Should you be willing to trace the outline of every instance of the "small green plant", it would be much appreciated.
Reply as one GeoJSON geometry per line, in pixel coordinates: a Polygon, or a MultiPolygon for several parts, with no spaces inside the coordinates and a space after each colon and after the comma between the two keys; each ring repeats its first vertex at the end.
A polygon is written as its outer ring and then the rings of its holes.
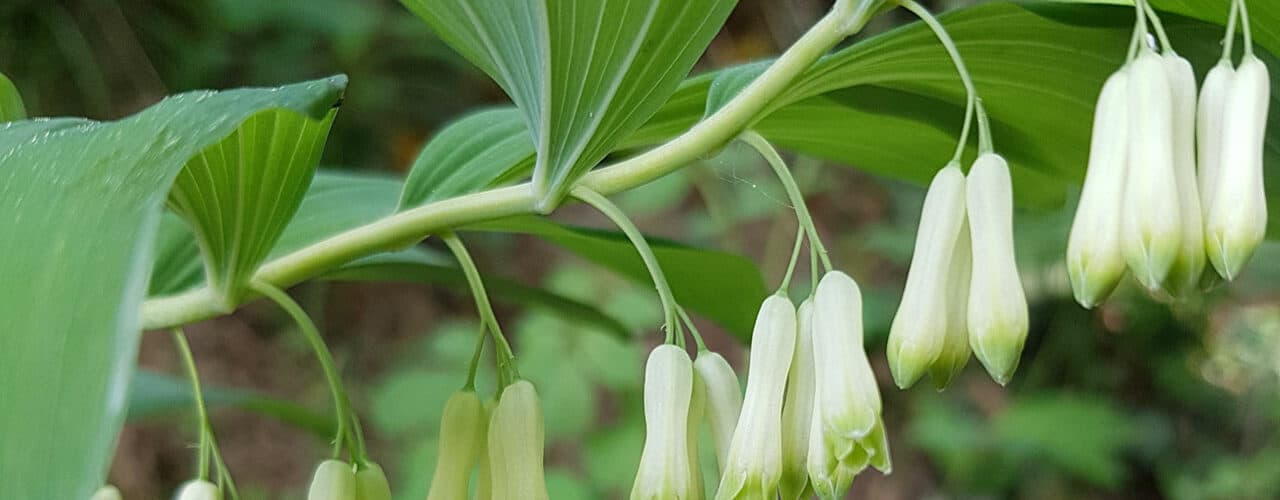
{"type": "Polygon", "coordinates": [[[208,419],[196,365],[181,328],[264,297],[292,317],[324,373],[333,407],[329,456],[317,458],[308,499],[388,500],[392,493],[320,331],[285,289],[308,280],[418,281],[467,286],[480,322],[465,374],[443,409],[429,499],[549,499],[542,391],[526,376],[490,302],[490,294],[541,303],[612,332],[632,329],[580,300],[481,274],[462,239],[471,230],[535,234],[657,290],[661,336],[644,369],[642,418],[646,432],[630,493],[633,499],[841,498],[864,469],[893,470],[883,405],[864,335],[863,290],[828,248],[779,147],[854,165],[871,172],[928,185],[905,289],[890,328],[886,354],[893,380],[905,390],[927,374],[936,388],[945,390],[973,355],[1002,386],[1016,374],[1032,320],[1014,245],[1015,205],[1033,210],[1062,204],[1073,185],[1085,179],[1065,258],[1076,301],[1088,308],[1102,303],[1129,269],[1146,290],[1161,300],[1182,300],[1217,282],[1234,280],[1276,223],[1269,217],[1264,164],[1275,160],[1266,129],[1270,99],[1269,61],[1280,40],[1251,29],[1280,19],[1252,19],[1245,0],[1230,0],[1230,10],[1142,0],[1131,9],[1074,2],[989,3],[948,14],[946,26],[913,0],[842,0],[777,58],[688,76],[735,6],[734,0],[500,0],[401,0],[447,44],[496,81],[515,105],[466,114],[435,135],[403,181],[316,170],[331,126],[339,116],[347,81],[344,75],[279,87],[181,93],[123,120],[29,119],[13,84],[0,78],[0,308],[0,498],[119,499],[103,477],[118,433],[142,330],[171,330],[190,380],[199,431],[195,476],[178,491],[179,499],[241,498],[208,419]],[[754,264],[739,256],[646,237],[610,198],[714,155],[736,141],[760,156],[781,185],[799,226],[782,282],[770,293],[754,264]],[[697,313],[752,345],[745,391],[725,357],[709,349],[691,317],[697,313]],[[899,6],[923,21],[834,50],[877,16],[899,6]],[[571,202],[589,205],[617,226],[618,232],[574,228],[549,217],[571,202]],[[704,474],[698,446],[705,422],[718,466],[704,474]],[[477,390],[477,377],[490,369],[497,380],[492,395],[477,390]],[[1166,30],[1157,6],[1190,18],[1166,30]],[[427,237],[441,240],[452,259],[417,245],[427,237]],[[1193,71],[1216,60],[1198,93],[1193,71]],[[1242,62],[1232,65],[1236,28],[1243,34],[1242,62]],[[806,256],[812,273],[805,287],[795,275],[806,256]],[[1133,30],[1105,19],[1134,12],[1133,30]]]}

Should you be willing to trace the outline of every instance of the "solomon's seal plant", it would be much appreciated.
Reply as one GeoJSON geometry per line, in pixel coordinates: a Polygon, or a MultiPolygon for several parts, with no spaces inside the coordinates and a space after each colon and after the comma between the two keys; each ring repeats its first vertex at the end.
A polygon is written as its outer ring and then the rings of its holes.
{"type": "Polygon", "coordinates": [[[177,491],[178,500],[241,499],[216,439],[191,349],[180,327],[231,312],[260,298],[287,314],[320,368],[332,409],[318,426],[330,447],[314,463],[309,500],[388,500],[400,476],[430,476],[429,500],[540,500],[552,496],[543,395],[555,388],[522,371],[488,294],[537,299],[629,334],[634,331],[583,301],[484,277],[462,238],[479,229],[540,235],[654,288],[662,315],[644,368],[642,405],[643,437],[630,490],[631,499],[842,499],[868,466],[888,475],[893,466],[881,381],[907,390],[927,374],[938,391],[954,384],[973,355],[1000,386],[1014,381],[1033,318],[1018,259],[1015,207],[1050,208],[1066,197],[1066,186],[1083,180],[1060,275],[1086,309],[1098,306],[1131,275],[1143,290],[1165,300],[1186,301],[1208,286],[1237,279],[1268,232],[1264,169],[1271,80],[1261,50],[1254,47],[1246,0],[1231,0],[1222,53],[1197,90],[1195,58],[1181,56],[1149,1],[1135,1],[1133,31],[1088,15],[1096,6],[1056,5],[1051,17],[1021,3],[978,5],[953,18],[973,44],[956,43],[942,22],[913,0],[841,0],[777,58],[685,79],[735,7],[734,0],[401,0],[447,45],[494,80],[515,105],[466,115],[435,135],[404,181],[320,171],[316,167],[348,82],[343,75],[281,87],[180,94],[119,122],[29,118],[13,84],[0,79],[0,370],[0,498],[120,500],[120,491],[103,484],[143,330],[170,330],[186,373],[198,431],[192,471],[177,491]],[[313,279],[401,279],[404,274],[468,289],[479,321],[469,364],[441,411],[433,472],[378,465],[333,351],[288,287],[313,279]],[[745,258],[648,238],[612,198],[741,143],[761,159],[781,186],[798,230],[779,285],[769,294],[753,266],[719,267],[745,258]],[[839,267],[843,248],[828,245],[781,148],[862,166],[876,173],[927,184],[907,274],[881,359],[879,339],[864,334],[864,316],[881,314],[859,286],[878,280],[858,266],[839,267]],[[1023,72],[1049,58],[1035,51],[1053,44],[1115,49],[1115,56],[1051,62],[1088,75],[1056,82],[1023,72]],[[876,16],[900,6],[924,22],[834,51],[876,16]],[[735,349],[709,348],[693,318],[699,314],[726,327],[750,348],[745,370],[735,349]],[[604,216],[618,232],[572,229],[552,218],[561,207],[579,202],[604,216]],[[1064,39],[1032,43],[990,38],[1003,22],[1064,39]],[[1048,109],[1029,94],[1064,106],[1092,102],[1092,138],[1071,134],[1091,109],[1048,109]],[[1238,65],[1233,50],[1237,24],[1245,42],[1238,65]],[[703,466],[699,449],[714,449],[716,467],[703,466]],[[981,61],[971,73],[960,50],[981,61]],[[352,192],[387,194],[371,202],[352,192]]]}

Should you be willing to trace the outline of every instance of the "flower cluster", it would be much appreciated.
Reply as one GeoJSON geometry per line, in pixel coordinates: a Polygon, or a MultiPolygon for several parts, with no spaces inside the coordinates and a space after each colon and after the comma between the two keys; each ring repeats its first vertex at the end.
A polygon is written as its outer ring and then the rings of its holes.
{"type": "Polygon", "coordinates": [[[987,151],[979,156],[966,176],[955,161],[937,172],[927,192],[904,293],[890,330],[887,353],[894,380],[902,389],[912,385],[927,372],[937,389],[945,388],[968,361],[971,348],[996,382],[1007,383],[1017,366],[1028,329],[1027,304],[1016,265],[1012,224],[1012,187],[1008,164],[1001,156],[987,151]]]}
{"type": "Polygon", "coordinates": [[[861,295],[856,283],[844,272],[828,272],[817,286],[813,297],[797,309],[791,300],[777,293],[764,300],[755,324],[745,396],[731,367],[720,355],[703,349],[693,363],[682,348],[667,343],[652,350],[646,368],[644,393],[646,437],[631,499],[698,499],[703,495],[696,453],[699,427],[704,418],[709,425],[721,472],[716,499],[773,498],[798,499],[813,491],[827,499],[841,496],[856,474],[869,465],[888,473],[891,465],[875,378],[862,345],[861,295]]]}
{"type": "MultiPolygon", "coordinates": [[[[1140,1],[1135,41],[1129,61],[1106,80],[1097,102],[1088,167],[1067,250],[1067,262],[1075,298],[1087,308],[1104,300],[1128,269],[1150,291],[1181,298],[1214,276],[1206,270],[1206,260],[1221,278],[1234,279],[1264,237],[1267,216],[1262,167],[1263,142],[1269,103],[1268,70],[1247,45],[1240,66],[1232,68],[1230,41],[1234,28],[1229,28],[1222,60],[1208,73],[1198,94],[1192,65],[1172,49],[1153,10],[1140,1]],[[1163,54],[1146,44],[1144,8],[1164,41],[1163,54]]],[[[1233,5],[1232,26],[1237,11],[1244,12],[1243,1],[1233,5]]]]}

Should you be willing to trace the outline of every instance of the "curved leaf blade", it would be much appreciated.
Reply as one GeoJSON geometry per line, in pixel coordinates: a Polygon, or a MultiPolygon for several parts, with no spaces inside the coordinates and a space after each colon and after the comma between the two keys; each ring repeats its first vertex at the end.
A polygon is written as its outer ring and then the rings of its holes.
{"type": "Polygon", "coordinates": [[[0,73],[0,123],[4,122],[20,120],[26,118],[26,112],[21,97],[13,83],[4,75],[0,73]]]}
{"type": "Polygon", "coordinates": [[[219,92],[193,92],[171,97],[127,119],[103,123],[72,119],[19,121],[0,125],[0,214],[0,256],[0,283],[0,331],[4,332],[4,348],[0,350],[0,433],[0,498],[87,498],[102,483],[116,435],[124,417],[126,390],[134,364],[139,334],[139,309],[146,290],[156,231],[164,197],[183,164],[197,152],[232,133],[246,118],[264,109],[283,108],[319,117],[332,108],[345,86],[345,76],[271,89],[247,89],[219,92]]]}
{"type": "MultiPolygon", "coordinates": [[[[203,385],[202,390],[206,404],[211,407],[232,407],[269,417],[291,426],[307,431],[318,438],[329,439],[335,432],[332,415],[316,412],[294,402],[278,399],[253,391],[203,385]]],[[[190,384],[187,380],[156,372],[141,369],[136,371],[129,392],[127,417],[130,421],[157,417],[173,413],[189,411],[195,407],[190,384]]]]}
{"type": "Polygon", "coordinates": [[[471,193],[492,185],[501,180],[525,175],[532,166],[535,152],[525,123],[517,109],[507,107],[480,111],[466,116],[448,125],[425,146],[412,166],[406,179],[400,201],[400,210],[455,196],[471,193]]]}

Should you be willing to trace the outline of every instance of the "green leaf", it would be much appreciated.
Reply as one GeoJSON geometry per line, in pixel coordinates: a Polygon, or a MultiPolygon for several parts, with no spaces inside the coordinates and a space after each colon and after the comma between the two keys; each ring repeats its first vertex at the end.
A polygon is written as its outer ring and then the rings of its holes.
{"type": "MultiPolygon", "coordinates": [[[[318,437],[328,439],[334,434],[332,415],[318,413],[290,401],[280,400],[254,391],[223,388],[204,384],[202,390],[206,404],[211,407],[233,407],[276,419],[281,422],[307,431],[318,437]]],[[[187,412],[195,408],[190,384],[187,380],[147,370],[138,370],[135,374],[129,391],[128,406],[128,420],[145,419],[180,412],[187,412]]]]}
{"type": "Polygon", "coordinates": [[[534,151],[527,128],[518,110],[509,107],[480,111],[466,116],[447,126],[424,147],[406,178],[399,208],[404,209],[455,196],[471,193],[492,185],[498,180],[527,174],[533,163],[534,151]]]}
{"type": "Polygon", "coordinates": [[[0,232],[0,283],[0,327],[5,339],[0,355],[0,444],[0,498],[87,498],[101,484],[124,414],[126,393],[138,346],[140,305],[145,294],[162,204],[175,177],[189,158],[232,133],[245,120],[264,109],[285,108],[320,119],[337,102],[345,86],[345,76],[270,89],[245,89],[221,92],[194,92],[171,97],[134,116],[113,123],[71,119],[21,121],[0,125],[0,232]]]}
{"type": "MultiPolygon", "coordinates": [[[[716,322],[741,339],[749,339],[753,321],[760,304],[768,293],[758,268],[748,259],[739,255],[695,248],[667,240],[649,238],[650,244],[668,280],[676,300],[683,306],[716,322]]],[[[641,259],[628,239],[620,233],[563,225],[538,216],[520,216],[480,224],[467,228],[536,235],[640,283],[652,283],[641,259]]]]}
{"type": "Polygon", "coordinates": [[[537,207],[546,213],[558,205],[576,179],[604,158],[619,142],[650,118],[680,84],[735,6],[737,0],[659,0],[640,2],[621,0],[505,0],[478,6],[466,0],[401,0],[408,7],[429,23],[448,44],[495,79],[525,115],[539,152],[533,178],[540,200],[537,207]]]}
{"type": "MultiPolygon", "coordinates": [[[[1249,1],[1248,8],[1254,43],[1274,53],[1280,52],[1280,25],[1275,21],[1280,20],[1280,3],[1266,1],[1249,1]]],[[[1163,11],[1168,11],[1223,26],[1227,23],[1231,2],[1207,2],[1199,0],[1150,0],[1151,5],[1163,11]]],[[[1225,29],[1218,33],[1219,39],[1225,33],[1225,29]]],[[[1242,35],[1237,34],[1239,43],[1242,35]]]]}
{"type": "Polygon", "coordinates": [[[169,196],[168,205],[192,225],[205,262],[206,282],[227,310],[234,307],[247,291],[248,282],[275,244],[302,200],[318,162],[336,109],[319,121],[284,110],[266,110],[249,118],[232,134],[189,160],[177,179],[169,196]]]}
{"type": "Polygon", "coordinates": [[[992,421],[992,431],[1003,447],[1017,455],[1020,463],[1046,462],[1099,486],[1116,487],[1123,478],[1126,469],[1122,456],[1137,440],[1138,434],[1129,417],[1106,400],[1068,394],[1053,394],[1022,398],[992,421]]]}
{"type": "Polygon", "coordinates": [[[26,112],[21,97],[13,83],[4,75],[0,73],[0,123],[11,121],[20,120],[26,118],[26,112]]]}

